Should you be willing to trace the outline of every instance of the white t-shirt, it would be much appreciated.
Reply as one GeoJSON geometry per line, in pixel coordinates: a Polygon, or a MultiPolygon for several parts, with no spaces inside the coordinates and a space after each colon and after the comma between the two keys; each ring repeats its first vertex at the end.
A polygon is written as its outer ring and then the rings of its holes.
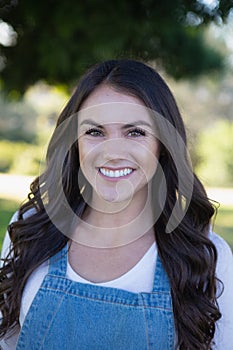
{"type": "MultiPolygon", "coordinates": [[[[214,339],[216,344],[215,350],[233,350],[233,256],[230,247],[221,237],[211,231],[208,236],[216,246],[218,253],[218,257],[216,273],[217,277],[224,283],[224,290],[222,294],[218,299],[219,307],[223,317],[216,323],[216,331],[214,339]]],[[[94,284],[107,287],[119,288],[136,293],[141,292],[151,292],[153,287],[154,274],[157,256],[157,250],[155,242],[138,263],[133,268],[123,275],[114,280],[102,283],[93,283],[84,279],[75,272],[67,260],[67,278],[77,282],[94,284]]],[[[44,278],[48,271],[48,261],[38,267],[29,278],[26,284],[22,297],[22,301],[20,311],[20,326],[22,327],[24,320],[32,302],[44,278]]],[[[18,332],[10,337],[0,341],[0,344],[3,350],[15,350],[18,334],[18,332]]],[[[10,239],[7,232],[4,241],[2,251],[2,257],[6,256],[10,243],[10,239]]],[[[16,220],[15,215],[12,219],[12,221],[16,220]]]]}

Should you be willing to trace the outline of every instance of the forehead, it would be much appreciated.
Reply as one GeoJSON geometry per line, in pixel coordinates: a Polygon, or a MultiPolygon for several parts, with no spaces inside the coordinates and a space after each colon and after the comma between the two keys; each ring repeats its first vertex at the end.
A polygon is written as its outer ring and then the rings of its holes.
{"type": "Polygon", "coordinates": [[[101,124],[114,123],[134,123],[139,120],[147,122],[152,122],[151,110],[145,106],[145,104],[138,98],[134,96],[128,95],[124,93],[116,91],[112,88],[108,86],[101,86],[96,89],[84,102],[81,107],[80,111],[78,113],[78,118],[79,124],[87,119],[91,119],[101,124]]]}

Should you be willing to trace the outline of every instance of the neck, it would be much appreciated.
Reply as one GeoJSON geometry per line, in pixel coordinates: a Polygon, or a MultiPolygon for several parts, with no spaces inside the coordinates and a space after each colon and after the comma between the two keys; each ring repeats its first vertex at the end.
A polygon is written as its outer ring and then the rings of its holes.
{"type": "Polygon", "coordinates": [[[90,207],[88,206],[82,218],[82,221],[75,231],[73,238],[73,240],[82,244],[94,247],[105,248],[121,246],[135,241],[152,230],[153,232],[154,220],[154,215],[152,207],[150,195],[145,194],[145,190],[143,193],[137,193],[129,202],[113,203],[106,202],[99,198],[93,196],[90,207]]]}
{"type": "Polygon", "coordinates": [[[85,214],[84,220],[89,223],[97,226],[103,228],[111,228],[115,227],[119,229],[119,227],[130,224],[133,221],[141,214],[147,204],[148,205],[146,198],[141,199],[140,201],[135,198],[128,201],[121,202],[117,203],[113,203],[96,198],[95,197],[92,201],[85,214]]]}

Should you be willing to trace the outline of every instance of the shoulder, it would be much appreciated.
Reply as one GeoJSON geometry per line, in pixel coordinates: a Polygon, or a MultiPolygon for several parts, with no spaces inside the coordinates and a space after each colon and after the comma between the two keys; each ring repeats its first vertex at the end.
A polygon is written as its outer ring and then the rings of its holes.
{"type": "MultiPolygon", "coordinates": [[[[10,237],[8,232],[7,230],[3,241],[1,254],[1,258],[3,259],[7,256],[9,251],[11,247],[11,242],[10,237]]],[[[22,216],[25,218],[27,218],[33,215],[36,211],[35,209],[30,209],[22,216]]],[[[16,211],[13,215],[11,219],[10,220],[9,224],[13,223],[14,222],[18,221],[18,219],[19,211],[16,211]]]]}
{"type": "Polygon", "coordinates": [[[221,236],[214,232],[213,232],[211,228],[209,231],[209,237],[212,242],[213,242],[216,247],[218,252],[227,252],[231,253],[231,249],[229,245],[221,236]]]}
{"type": "Polygon", "coordinates": [[[228,350],[232,349],[233,339],[233,305],[232,301],[233,289],[233,256],[231,248],[225,240],[217,234],[211,231],[209,233],[209,237],[214,244],[217,250],[218,255],[217,258],[216,275],[218,279],[217,284],[217,300],[220,312],[222,316],[217,322],[216,326],[216,330],[214,339],[216,346],[213,348],[217,350],[223,349],[228,350]]]}
{"type": "Polygon", "coordinates": [[[32,303],[43,281],[45,276],[47,275],[49,268],[49,260],[46,260],[45,262],[40,265],[37,269],[35,269],[29,277],[26,283],[25,287],[23,291],[20,310],[20,314],[19,321],[21,326],[23,325],[25,318],[32,303]]]}
{"type": "Polygon", "coordinates": [[[225,240],[217,234],[211,230],[210,229],[209,236],[210,240],[213,242],[217,250],[218,257],[217,258],[217,266],[216,271],[217,275],[221,274],[227,271],[230,273],[231,271],[233,276],[233,256],[231,248],[225,240]]]}
{"type": "MultiPolygon", "coordinates": [[[[32,208],[28,210],[23,214],[23,219],[26,219],[31,216],[35,214],[36,213],[36,209],[34,208],[32,208]]],[[[13,215],[10,220],[9,224],[13,223],[14,222],[18,221],[19,217],[19,210],[17,210],[13,215]]]]}

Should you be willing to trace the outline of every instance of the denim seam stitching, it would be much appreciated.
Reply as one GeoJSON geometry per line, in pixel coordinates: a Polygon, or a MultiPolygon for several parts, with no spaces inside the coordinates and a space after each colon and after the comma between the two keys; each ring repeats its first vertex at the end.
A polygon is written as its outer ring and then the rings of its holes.
{"type": "Polygon", "coordinates": [[[56,311],[57,312],[53,313],[53,316],[48,324],[46,329],[45,330],[44,335],[41,341],[41,346],[40,344],[39,350],[43,348],[42,347],[44,343],[46,336],[50,328],[52,322],[53,322],[55,315],[56,315],[63,300],[66,295],[65,292],[62,297],[61,296],[60,301],[57,306],[56,311]]]}
{"type": "Polygon", "coordinates": [[[146,334],[147,344],[148,350],[150,350],[150,343],[149,336],[148,325],[148,321],[146,315],[146,308],[144,302],[144,298],[142,294],[141,298],[142,296],[143,311],[144,318],[146,326],[145,325],[146,329],[146,334]]]}
{"type": "Polygon", "coordinates": [[[42,287],[41,289],[54,291],[57,292],[61,292],[65,294],[66,295],[71,295],[78,298],[82,298],[95,301],[98,301],[110,304],[116,304],[124,306],[134,307],[143,308],[150,308],[162,310],[167,311],[172,311],[172,308],[163,307],[159,306],[151,306],[153,305],[147,306],[136,304],[137,305],[133,304],[125,303],[121,302],[104,300],[100,298],[97,298],[84,295],[80,295],[67,291],[62,291],[57,289],[49,288],[44,288],[42,287]]]}

